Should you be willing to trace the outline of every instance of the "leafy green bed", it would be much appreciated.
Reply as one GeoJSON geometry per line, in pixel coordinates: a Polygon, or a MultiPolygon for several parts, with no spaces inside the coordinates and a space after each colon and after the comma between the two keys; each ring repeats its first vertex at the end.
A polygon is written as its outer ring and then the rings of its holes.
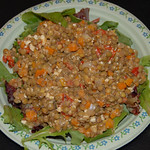
{"type": "MultiPolygon", "coordinates": [[[[49,131],[51,127],[49,126],[48,126],[33,134],[29,137],[27,138],[23,138],[22,141],[23,146],[27,149],[25,142],[33,140],[39,140],[40,142],[39,146],[40,148],[42,143],[46,143],[47,144],[49,148],[53,150],[53,144],[47,140],[47,137],[51,137],[49,138],[61,136],[65,141],[67,136],[71,137],[71,144],[80,145],[82,141],[88,142],[86,143],[92,142],[104,137],[112,135],[115,131],[119,124],[129,113],[124,104],[124,109],[122,113],[119,117],[114,118],[114,127],[113,129],[109,129],[102,134],[97,136],[93,138],[89,138],[87,137],[83,134],[78,131],[72,130],[67,130],[59,132],[51,133],[49,131]]],[[[74,16],[75,12],[74,8],[70,9],[68,9],[61,12],[44,13],[40,13],[28,12],[22,15],[22,20],[27,24],[24,29],[24,31],[18,38],[22,39],[28,35],[33,34],[36,30],[40,22],[41,22],[46,19],[51,21],[55,23],[60,23],[63,27],[67,27],[67,23],[64,17],[69,16],[71,19],[71,21],[76,23],[81,21],[82,20],[74,16]]],[[[24,131],[28,133],[30,133],[30,132],[29,128],[21,123],[23,116],[20,109],[14,107],[6,106],[5,104],[4,109],[4,113],[2,116],[4,119],[4,123],[13,125],[14,129],[10,131],[24,131]]],[[[149,82],[147,78],[147,81],[143,84],[138,87],[138,93],[140,93],[140,97],[139,98],[141,102],[140,104],[147,112],[150,116],[150,93],[149,82]]],[[[113,29],[117,34],[120,42],[130,46],[132,45],[132,43],[131,39],[122,34],[117,28],[118,24],[119,23],[111,21],[107,21],[98,27],[104,30],[113,29]]],[[[4,87],[4,83],[5,81],[9,82],[12,78],[17,78],[17,74],[11,74],[6,68],[3,64],[4,63],[0,62],[0,71],[1,69],[0,78],[0,82],[2,87],[4,87]]],[[[150,65],[150,54],[149,56],[145,56],[140,59],[140,64],[144,66],[145,67],[149,67],[150,65]]],[[[15,41],[13,45],[18,50],[19,46],[16,41],[15,41]]]]}

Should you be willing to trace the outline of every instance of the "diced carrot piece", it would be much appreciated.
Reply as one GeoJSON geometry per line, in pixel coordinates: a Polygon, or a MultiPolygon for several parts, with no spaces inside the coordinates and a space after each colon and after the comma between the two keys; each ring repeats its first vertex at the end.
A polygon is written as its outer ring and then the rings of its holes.
{"type": "Polygon", "coordinates": [[[108,71],[108,76],[113,76],[113,72],[112,71],[108,71]]]}
{"type": "Polygon", "coordinates": [[[85,24],[85,20],[83,20],[78,23],[80,24],[85,24]]]}
{"type": "Polygon", "coordinates": [[[78,47],[76,43],[71,43],[68,45],[69,51],[74,52],[78,50],[78,47]]]}
{"type": "Polygon", "coordinates": [[[17,64],[18,68],[21,68],[21,61],[19,61],[21,60],[17,61],[17,64]]]}
{"type": "Polygon", "coordinates": [[[40,69],[42,70],[37,70],[35,74],[35,77],[37,77],[45,74],[46,72],[46,70],[44,69],[40,69]]]}
{"type": "Polygon", "coordinates": [[[109,114],[107,111],[105,114],[104,112],[104,116],[107,116],[108,118],[109,114]]]}
{"type": "Polygon", "coordinates": [[[80,34],[82,34],[82,31],[79,30],[75,33],[79,35],[80,34]]]}
{"type": "Polygon", "coordinates": [[[129,55],[125,57],[127,58],[128,59],[129,59],[133,56],[129,55]]]}
{"type": "Polygon", "coordinates": [[[85,108],[88,109],[90,108],[91,102],[87,101],[86,105],[85,103],[85,108]]]}
{"type": "Polygon", "coordinates": [[[46,50],[48,50],[48,54],[50,55],[54,55],[52,54],[56,51],[55,50],[49,47],[45,47],[46,50]]]}
{"type": "Polygon", "coordinates": [[[87,136],[91,133],[91,129],[90,128],[86,129],[86,130],[84,134],[87,136]]]}
{"type": "Polygon", "coordinates": [[[112,112],[110,115],[110,118],[113,119],[119,115],[120,114],[120,110],[117,108],[113,111],[112,112]]]}
{"type": "Polygon", "coordinates": [[[63,112],[60,113],[65,117],[66,121],[67,120],[72,116],[66,114],[63,112]]]}
{"type": "Polygon", "coordinates": [[[113,128],[114,124],[113,120],[110,118],[108,118],[105,123],[106,128],[107,128],[110,129],[108,128],[113,128]]]}
{"type": "Polygon", "coordinates": [[[47,84],[47,80],[46,82],[43,78],[39,78],[38,80],[37,78],[37,84],[41,86],[42,87],[43,87],[47,84]]]}
{"type": "Polygon", "coordinates": [[[77,119],[76,118],[72,118],[71,123],[73,126],[79,126],[79,123],[77,119]]]}
{"type": "Polygon", "coordinates": [[[84,44],[84,38],[82,36],[78,38],[78,42],[83,48],[84,44]]]}
{"type": "Polygon", "coordinates": [[[121,90],[125,89],[127,86],[124,82],[120,82],[119,84],[118,82],[118,88],[121,90]]]}
{"type": "Polygon", "coordinates": [[[100,107],[103,107],[105,103],[102,101],[97,101],[100,107]]]}
{"type": "Polygon", "coordinates": [[[129,78],[125,80],[125,82],[127,86],[131,86],[131,85],[133,81],[133,79],[129,78]]]}
{"type": "Polygon", "coordinates": [[[26,118],[27,120],[33,122],[31,121],[36,121],[37,119],[37,113],[33,110],[27,110],[26,113],[26,118]]]}
{"type": "Polygon", "coordinates": [[[63,39],[59,42],[62,44],[63,44],[67,41],[64,39],[63,39]]]}
{"type": "Polygon", "coordinates": [[[22,40],[20,47],[23,49],[25,46],[24,40],[23,42],[22,40]]]}
{"type": "Polygon", "coordinates": [[[82,134],[86,133],[86,129],[83,127],[79,127],[79,129],[78,129],[80,133],[84,133],[82,134]]]}

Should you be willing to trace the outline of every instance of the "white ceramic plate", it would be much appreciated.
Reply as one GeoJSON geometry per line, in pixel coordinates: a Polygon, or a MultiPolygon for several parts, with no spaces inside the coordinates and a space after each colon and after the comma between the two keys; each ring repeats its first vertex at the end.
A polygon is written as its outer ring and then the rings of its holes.
{"type": "MultiPolygon", "coordinates": [[[[131,38],[134,44],[131,46],[139,51],[139,57],[150,54],[149,48],[150,44],[150,33],[143,23],[134,16],[127,11],[123,9],[116,5],[107,2],[96,0],[57,0],[40,4],[26,10],[27,11],[44,12],[48,12],[59,11],[70,8],[75,7],[77,12],[82,8],[90,7],[90,20],[100,17],[102,23],[107,20],[119,22],[119,26],[118,29],[125,34],[131,38]]],[[[75,145],[70,145],[69,141],[65,142],[60,140],[51,140],[54,144],[54,148],[57,150],[82,150],[80,149],[87,150],[95,150],[99,149],[103,150],[114,149],[118,148],[126,144],[132,140],[142,132],[149,124],[150,118],[145,111],[141,109],[141,113],[138,116],[130,115],[123,120],[116,131],[114,135],[99,140],[88,144],[84,143],[79,146],[75,145]]],[[[21,15],[25,12],[23,12],[13,18],[8,22],[4,25],[0,31],[0,59],[2,59],[2,50],[5,48],[11,48],[12,44],[15,39],[23,30],[25,24],[21,21],[21,15]]],[[[0,117],[0,127],[3,132],[11,139],[21,145],[21,138],[25,136],[28,137],[29,135],[22,132],[8,132],[12,127],[11,125],[3,124],[3,119],[0,117]]],[[[3,114],[3,105],[8,104],[6,96],[3,90],[4,89],[0,89],[0,116],[3,114]]],[[[28,148],[38,150],[39,141],[26,142],[28,148]]],[[[44,143],[41,149],[48,149],[44,143]]]]}

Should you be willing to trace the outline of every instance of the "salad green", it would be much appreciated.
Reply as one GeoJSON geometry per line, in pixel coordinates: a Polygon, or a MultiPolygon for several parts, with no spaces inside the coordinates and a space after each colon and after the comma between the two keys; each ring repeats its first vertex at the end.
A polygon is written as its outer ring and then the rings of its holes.
{"type": "Polygon", "coordinates": [[[14,128],[11,130],[9,131],[24,131],[28,133],[29,133],[29,128],[21,123],[22,117],[23,119],[23,114],[22,114],[20,109],[13,107],[12,107],[5,105],[4,108],[4,114],[2,116],[4,119],[4,123],[13,125],[14,128]]]}
{"type": "MultiPolygon", "coordinates": [[[[40,141],[39,148],[41,147],[43,143],[47,144],[49,148],[53,150],[53,144],[46,138],[49,137],[54,137],[61,136],[66,142],[66,137],[67,135],[71,137],[71,143],[76,145],[80,145],[83,140],[87,142],[88,143],[113,134],[115,129],[117,128],[122,119],[126,117],[129,113],[125,106],[124,105],[124,110],[119,117],[115,117],[114,120],[114,129],[109,129],[102,134],[97,136],[93,138],[86,137],[86,136],[78,131],[72,130],[67,130],[59,132],[51,133],[49,131],[51,127],[47,126],[33,134],[29,137],[27,138],[23,138],[22,141],[23,146],[27,149],[25,142],[33,140],[38,140],[40,141]]],[[[22,39],[28,35],[33,34],[36,30],[40,22],[41,22],[46,19],[47,19],[55,23],[60,23],[63,27],[67,27],[67,23],[64,17],[68,16],[70,17],[72,22],[80,22],[81,20],[74,16],[75,12],[74,8],[70,9],[68,9],[61,12],[43,13],[41,13],[27,12],[22,15],[22,20],[27,24],[24,29],[24,31],[20,36],[19,38],[22,39]]],[[[4,106],[4,113],[2,117],[4,118],[4,123],[8,123],[13,125],[14,129],[10,131],[24,131],[28,133],[29,133],[29,131],[28,127],[27,127],[21,123],[23,116],[21,113],[20,109],[13,107],[8,106],[4,106]]],[[[147,81],[143,84],[139,86],[138,91],[140,94],[141,105],[147,112],[150,116],[150,93],[149,82],[147,78],[147,81]]],[[[122,34],[121,32],[116,29],[119,23],[111,21],[107,21],[98,27],[104,30],[109,30],[107,29],[114,30],[117,34],[120,42],[130,46],[132,45],[132,43],[131,39],[122,34]]],[[[18,75],[9,73],[9,72],[2,63],[1,61],[0,64],[0,69],[1,71],[0,75],[0,79],[1,85],[4,85],[3,81],[5,80],[9,82],[12,79],[18,77],[16,76],[18,75]]],[[[141,65],[148,67],[150,66],[150,56],[145,56],[141,58],[141,65]]],[[[14,45],[16,49],[19,49],[18,45],[15,40],[14,45]]]]}
{"type": "Polygon", "coordinates": [[[11,79],[16,78],[18,77],[18,75],[13,73],[12,75],[3,64],[0,60],[0,71],[1,69],[0,78],[0,88],[1,86],[4,87],[4,81],[6,80],[8,83],[11,79]]]}

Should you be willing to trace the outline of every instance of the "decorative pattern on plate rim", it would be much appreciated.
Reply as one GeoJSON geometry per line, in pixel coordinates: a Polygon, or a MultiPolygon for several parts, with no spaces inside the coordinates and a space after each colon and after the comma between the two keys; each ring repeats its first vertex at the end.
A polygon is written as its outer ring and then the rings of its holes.
{"type": "MultiPolygon", "coordinates": [[[[41,8],[46,8],[50,7],[54,4],[67,3],[72,3],[76,2],[80,3],[84,2],[90,5],[98,5],[98,6],[107,8],[111,13],[114,12],[118,14],[123,16],[123,17],[127,19],[128,22],[135,24],[136,28],[138,28],[141,32],[142,36],[146,39],[150,39],[150,33],[148,33],[144,25],[139,22],[135,17],[130,15],[131,14],[127,12],[123,9],[118,6],[114,5],[110,3],[99,0],[57,0],[53,1],[50,1],[40,4],[28,9],[28,11],[31,10],[35,11],[35,12],[41,8]]],[[[14,18],[5,25],[0,31],[0,39],[3,35],[4,37],[5,32],[13,27],[14,23],[20,20],[21,20],[21,14],[20,14],[14,18]]],[[[150,40],[149,43],[150,45],[150,40]]]]}
{"type": "MultiPolygon", "coordinates": [[[[113,12],[118,14],[125,18],[127,21],[135,25],[141,33],[141,34],[144,38],[149,40],[150,38],[150,34],[147,30],[144,25],[139,22],[136,18],[126,11],[118,6],[114,5],[110,3],[99,0],[56,0],[54,1],[49,1],[35,6],[31,8],[27,9],[27,11],[31,11],[30,10],[37,12],[36,11],[40,10],[40,8],[46,8],[50,7],[55,4],[66,3],[75,3],[73,2],[83,3],[83,2],[88,4],[89,5],[96,5],[100,7],[104,7],[110,11],[111,13],[113,12]]],[[[105,138],[93,143],[78,145],[69,145],[55,144],[54,147],[57,150],[79,150],[83,148],[86,150],[95,150],[103,147],[104,149],[108,144],[113,143],[114,143],[122,139],[128,135],[132,133],[130,132],[133,131],[140,127],[144,121],[145,119],[149,117],[147,113],[144,110],[137,118],[137,119],[130,124],[131,125],[125,128],[120,132],[111,136],[106,139],[105,138]]],[[[7,31],[13,29],[14,25],[18,22],[21,21],[21,17],[22,13],[20,13],[20,14],[13,18],[3,26],[1,30],[0,28],[0,39],[3,38],[3,37],[7,31]]],[[[22,131],[16,131],[12,133],[22,138],[23,137],[29,137],[30,135],[22,131]]],[[[2,123],[3,122],[2,113],[1,111],[0,113],[0,123],[2,123]]],[[[39,141],[31,141],[31,143],[33,143],[38,146],[39,145],[39,141]]],[[[14,129],[12,125],[7,125],[8,130],[14,129]]],[[[42,147],[48,148],[46,144],[42,144],[42,147]]],[[[150,45],[150,40],[149,43],[150,45]]]]}
{"type": "MultiPolygon", "coordinates": [[[[142,124],[147,117],[149,117],[147,113],[144,111],[142,112],[141,112],[137,119],[133,122],[127,127],[122,130],[122,131],[118,133],[113,135],[106,139],[101,139],[101,140],[94,143],[88,144],[82,144],[82,146],[79,145],[67,145],[67,146],[60,144],[56,144],[54,145],[54,149],[59,150],[80,150],[83,146],[85,150],[96,150],[101,147],[102,149],[102,147],[106,147],[109,143],[113,143],[118,141],[120,140],[131,133],[131,131],[133,131],[142,125],[142,124]]],[[[31,135],[24,133],[26,132],[20,131],[14,131],[13,133],[16,135],[20,136],[21,138],[25,137],[26,138],[30,136],[31,135]]],[[[31,143],[33,143],[38,146],[39,145],[39,141],[35,140],[37,141],[31,141],[31,143]]],[[[8,130],[12,130],[13,128],[13,126],[12,125],[8,125],[8,130]]],[[[3,123],[2,112],[0,112],[0,113],[0,121],[2,121],[3,123]]],[[[47,148],[47,145],[46,144],[42,144],[42,148],[43,147],[47,148]]]]}

